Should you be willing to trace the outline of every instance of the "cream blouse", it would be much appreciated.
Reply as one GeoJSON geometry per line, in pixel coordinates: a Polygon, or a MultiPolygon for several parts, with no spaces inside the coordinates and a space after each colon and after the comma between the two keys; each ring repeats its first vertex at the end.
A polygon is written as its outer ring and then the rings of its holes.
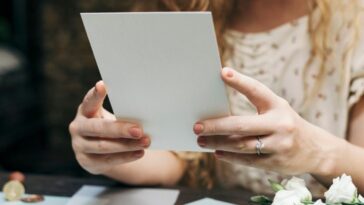
{"type": "MultiPolygon", "coordinates": [[[[327,72],[319,91],[307,109],[303,109],[301,105],[304,97],[303,78],[302,78],[304,67],[311,54],[310,37],[308,31],[308,17],[304,16],[296,20],[264,33],[245,34],[231,30],[226,33],[225,37],[232,50],[230,57],[225,64],[246,75],[254,78],[267,86],[278,95],[286,99],[299,114],[308,121],[330,132],[341,139],[346,137],[349,110],[360,98],[364,92],[364,34],[362,33],[354,51],[350,54],[346,65],[342,65],[342,58],[334,58],[327,63],[327,72]],[[346,78],[342,79],[342,73],[339,69],[344,69],[346,78]]],[[[273,172],[246,166],[225,163],[220,161],[216,161],[214,174],[217,178],[219,184],[225,187],[239,186],[257,192],[270,192],[268,179],[279,181],[290,176],[283,176],[273,172]]],[[[228,95],[233,115],[252,115],[256,113],[255,107],[241,94],[232,89],[228,88],[228,95]]],[[[325,189],[309,175],[302,176],[315,195],[321,194],[325,189]]],[[[318,70],[320,66],[319,62],[314,62],[310,65],[308,77],[309,85],[313,85],[317,77],[318,70]]],[[[336,38],[337,45],[333,51],[339,57],[346,42],[344,29],[336,38]]],[[[362,26],[364,26],[364,21],[361,21],[362,26]]]]}

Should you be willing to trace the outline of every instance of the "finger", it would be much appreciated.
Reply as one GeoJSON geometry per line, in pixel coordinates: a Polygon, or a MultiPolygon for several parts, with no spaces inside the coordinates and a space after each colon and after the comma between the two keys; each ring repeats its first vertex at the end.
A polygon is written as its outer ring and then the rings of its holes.
{"type": "Polygon", "coordinates": [[[83,153],[92,154],[110,154],[115,153],[135,151],[145,149],[149,147],[150,143],[150,138],[148,137],[143,137],[137,140],[129,139],[114,139],[96,138],[92,138],[80,137],[72,141],[73,149],[83,153]]]}
{"type": "Polygon", "coordinates": [[[222,77],[226,84],[227,84],[238,91],[246,96],[256,107],[260,113],[265,111],[273,106],[278,103],[278,96],[273,93],[270,89],[263,84],[256,80],[247,76],[241,74],[230,68],[224,68],[221,73],[222,77]]]}
{"type": "Polygon", "coordinates": [[[139,151],[126,152],[110,154],[100,154],[102,155],[94,154],[79,154],[77,155],[77,159],[84,168],[95,174],[102,173],[102,170],[110,169],[112,167],[117,165],[134,161],[144,156],[144,150],[137,150],[139,151]],[[90,169],[92,166],[91,171],[90,169]]]}
{"type": "Polygon", "coordinates": [[[253,136],[268,135],[274,131],[272,125],[264,115],[255,115],[251,116],[232,116],[220,118],[206,120],[199,122],[195,123],[194,130],[195,134],[200,136],[223,135],[234,135],[253,136]]]}
{"type": "Polygon", "coordinates": [[[260,156],[253,154],[242,154],[238,153],[228,152],[217,150],[215,153],[216,158],[220,160],[234,164],[239,164],[248,166],[252,167],[270,169],[275,166],[271,163],[274,163],[272,159],[272,155],[268,154],[258,155],[260,156]]]}
{"type": "Polygon", "coordinates": [[[106,96],[106,90],[103,81],[100,81],[96,83],[96,85],[91,89],[90,89],[84,98],[82,103],[81,106],[81,111],[83,115],[89,118],[94,117],[102,106],[103,104],[103,102],[106,96]]]}
{"type": "MultiPolygon", "coordinates": [[[[218,150],[237,153],[250,154],[256,154],[257,152],[256,147],[258,142],[256,137],[229,136],[200,136],[197,140],[199,145],[203,148],[218,150]]],[[[262,154],[269,154],[274,152],[271,146],[273,141],[271,136],[267,136],[259,138],[263,144],[260,150],[262,154]]]]}
{"type": "Polygon", "coordinates": [[[79,124],[76,129],[78,134],[82,136],[93,137],[100,137],[100,136],[108,138],[125,138],[136,139],[141,138],[144,134],[142,129],[138,125],[131,123],[114,120],[105,119],[97,118],[92,118],[90,119],[86,119],[80,120],[79,124]]]}

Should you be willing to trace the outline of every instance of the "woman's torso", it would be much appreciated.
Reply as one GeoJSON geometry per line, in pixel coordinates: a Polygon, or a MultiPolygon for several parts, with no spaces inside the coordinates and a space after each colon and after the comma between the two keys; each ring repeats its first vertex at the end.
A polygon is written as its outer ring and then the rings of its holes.
{"type": "MultiPolygon", "coordinates": [[[[345,137],[348,114],[348,103],[347,98],[349,91],[349,77],[343,79],[342,68],[346,73],[350,72],[350,66],[344,64],[336,58],[337,61],[333,60],[325,64],[327,69],[319,91],[313,96],[313,100],[306,109],[302,106],[304,99],[304,82],[303,71],[311,54],[310,36],[308,32],[308,17],[304,16],[292,22],[285,24],[267,32],[252,34],[244,34],[236,31],[230,30],[225,34],[226,41],[231,48],[231,54],[225,63],[225,65],[233,68],[242,73],[258,80],[270,88],[278,95],[287,100],[290,104],[303,118],[341,138],[345,137]]],[[[266,192],[270,190],[268,179],[279,181],[288,176],[283,176],[273,172],[263,170],[245,166],[228,164],[223,162],[217,162],[217,173],[220,183],[224,186],[242,186],[257,192],[266,192]]],[[[241,94],[229,88],[228,93],[232,115],[251,115],[256,114],[254,106],[241,94]]],[[[309,71],[307,75],[308,85],[312,86],[317,79],[320,66],[319,61],[314,61],[309,67],[309,71]]],[[[325,189],[309,175],[304,175],[307,184],[314,194],[321,194],[325,189]]],[[[335,52],[340,52],[340,46],[338,46],[335,52]]],[[[336,43],[340,44],[340,39],[338,38],[336,43]]]]}

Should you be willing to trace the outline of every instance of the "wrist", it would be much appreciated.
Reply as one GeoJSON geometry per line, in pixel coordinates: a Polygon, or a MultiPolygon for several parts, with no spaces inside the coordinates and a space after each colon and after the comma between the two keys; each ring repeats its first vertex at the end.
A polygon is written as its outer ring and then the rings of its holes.
{"type": "Polygon", "coordinates": [[[341,163],[343,158],[345,154],[346,147],[348,146],[348,142],[342,139],[338,138],[323,130],[318,127],[318,133],[314,135],[315,139],[318,143],[314,156],[316,159],[313,167],[310,173],[316,176],[326,178],[331,178],[336,177],[341,174],[338,172],[337,166],[341,163]]]}
{"type": "Polygon", "coordinates": [[[311,173],[317,176],[326,178],[335,176],[336,170],[336,166],[338,163],[339,159],[338,150],[332,147],[335,147],[331,145],[325,151],[321,152],[322,154],[322,156],[320,156],[320,160],[318,165],[314,171],[311,173]]]}

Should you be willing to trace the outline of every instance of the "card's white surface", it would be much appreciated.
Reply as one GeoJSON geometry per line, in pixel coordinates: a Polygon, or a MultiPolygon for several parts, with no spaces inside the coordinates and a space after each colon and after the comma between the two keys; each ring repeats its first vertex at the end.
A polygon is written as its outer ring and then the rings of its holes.
{"type": "Polygon", "coordinates": [[[204,198],[194,202],[188,203],[185,205],[234,205],[234,204],[221,201],[209,198],[204,198]]]}
{"type": "Polygon", "coordinates": [[[180,151],[203,151],[196,143],[196,137],[193,131],[193,126],[196,121],[203,119],[225,116],[229,115],[229,107],[224,84],[220,77],[221,66],[211,12],[162,12],[141,13],[81,13],[83,22],[102,77],[105,83],[114,113],[119,118],[134,121],[141,123],[145,131],[152,139],[151,149],[175,150],[180,151]]]}
{"type": "Polygon", "coordinates": [[[126,189],[111,189],[106,187],[100,186],[83,186],[70,200],[66,205],[117,205],[121,204],[134,205],[170,205],[175,203],[179,194],[179,190],[163,189],[146,189],[142,188],[126,189]]]}

